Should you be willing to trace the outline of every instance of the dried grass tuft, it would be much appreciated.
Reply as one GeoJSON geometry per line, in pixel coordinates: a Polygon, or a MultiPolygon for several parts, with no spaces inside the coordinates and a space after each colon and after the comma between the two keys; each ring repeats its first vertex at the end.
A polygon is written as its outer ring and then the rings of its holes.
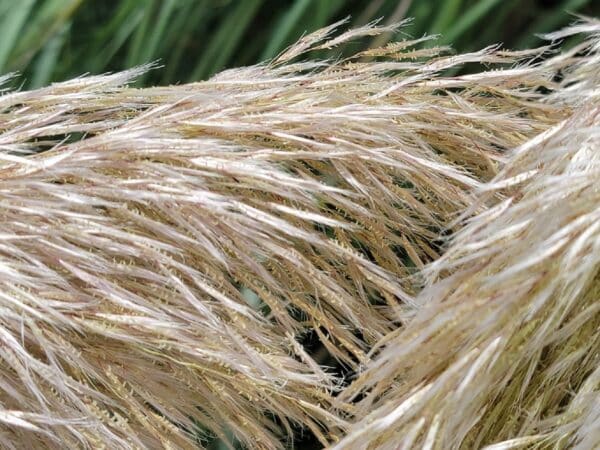
{"type": "MultiPolygon", "coordinates": [[[[249,448],[281,449],[300,427],[308,428],[325,445],[343,438],[338,448],[480,445],[515,439],[525,442],[573,442],[587,449],[595,437],[598,370],[598,258],[600,254],[598,179],[598,38],[540,64],[532,60],[552,48],[512,53],[493,47],[472,54],[446,55],[444,49],[416,47],[423,39],[399,42],[334,61],[297,61],[298,55],[390,29],[376,25],[335,34],[338,23],[305,37],[270,63],[226,71],[203,83],[133,90],[125,85],[149,67],[112,75],[85,77],[34,91],[5,93],[0,99],[0,444],[4,448],[187,448],[202,444],[202,433],[227,440],[227,432],[249,448]],[[349,388],[302,345],[302,336],[312,331],[346,370],[365,370],[349,388]],[[493,65],[494,69],[470,75],[444,77],[444,70],[473,62],[493,65]],[[454,234],[453,243],[441,258],[440,233],[454,234]],[[457,218],[474,217],[465,225],[457,218]]],[[[589,20],[565,32],[598,35],[600,25],[589,20]]]]}
{"type": "Polygon", "coordinates": [[[486,204],[487,210],[470,218],[453,238],[445,254],[426,268],[427,285],[415,300],[422,305],[412,321],[381,350],[358,380],[342,394],[348,400],[360,392],[365,396],[357,404],[359,419],[336,449],[454,448],[568,448],[591,449],[600,447],[600,176],[600,45],[600,22],[587,22],[550,36],[564,37],[584,30],[591,33],[591,38],[576,48],[542,64],[548,67],[561,67],[564,79],[543,101],[573,111],[567,118],[507,153],[508,162],[494,178],[476,190],[476,204],[486,204]]]}

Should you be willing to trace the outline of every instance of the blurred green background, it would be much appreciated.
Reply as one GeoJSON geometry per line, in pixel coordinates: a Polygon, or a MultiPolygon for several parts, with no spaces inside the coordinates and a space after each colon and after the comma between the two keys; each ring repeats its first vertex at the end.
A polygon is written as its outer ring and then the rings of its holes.
{"type": "MultiPolygon", "coordinates": [[[[451,45],[458,51],[474,50],[496,42],[503,42],[506,47],[519,48],[539,44],[535,34],[555,29],[574,20],[567,12],[597,16],[600,1],[586,0],[0,0],[0,74],[17,71],[22,74],[17,83],[26,88],[36,87],[86,73],[99,73],[119,70],[147,62],[159,60],[164,67],[151,72],[138,82],[143,85],[180,83],[204,79],[224,68],[251,64],[271,58],[302,35],[347,16],[351,16],[351,25],[362,25],[382,16],[386,24],[413,16],[414,23],[403,31],[418,37],[426,33],[441,33],[441,43],[451,45]]],[[[383,36],[361,45],[381,44],[394,36],[383,36]]]]}

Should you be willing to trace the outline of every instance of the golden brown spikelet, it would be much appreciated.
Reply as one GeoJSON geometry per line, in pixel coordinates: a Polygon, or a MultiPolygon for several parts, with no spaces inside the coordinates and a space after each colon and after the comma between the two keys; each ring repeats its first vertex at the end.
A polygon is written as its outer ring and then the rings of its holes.
{"type": "MultiPolygon", "coordinates": [[[[580,166],[581,180],[566,170],[571,156],[539,170],[540,144],[565,152],[597,147],[593,102],[587,98],[597,85],[595,54],[573,62],[573,53],[537,66],[525,60],[548,49],[513,54],[493,47],[472,54],[443,56],[443,49],[416,49],[422,39],[394,44],[337,61],[296,62],[295,58],[315,49],[332,47],[356,37],[390,30],[371,26],[334,35],[336,24],[305,37],[271,63],[223,72],[204,83],[133,90],[125,85],[147,67],[113,75],[82,78],[27,92],[8,92],[0,98],[0,446],[7,448],[189,448],[202,445],[202,432],[226,439],[229,432],[247,448],[281,449],[299,426],[309,429],[324,445],[342,438],[352,419],[358,422],[382,393],[395,407],[409,395],[420,396],[423,408],[445,406],[422,399],[455,383],[463,366],[453,369],[454,359],[481,366],[472,379],[494,380],[489,355],[538,339],[517,355],[503,384],[516,393],[510,380],[543,378],[539,345],[549,346],[543,361],[557,361],[550,378],[595,392],[586,373],[570,374],[572,365],[593,369],[594,360],[581,356],[562,359],[568,339],[582,353],[579,334],[598,337],[580,305],[595,306],[594,298],[575,291],[564,297],[549,291],[528,331],[516,333],[507,321],[492,322],[482,337],[470,329],[472,322],[452,322],[460,311],[500,309],[510,315],[536,302],[476,302],[465,279],[495,293],[503,271],[522,261],[517,254],[497,258],[492,243],[478,241],[480,234],[531,232],[526,248],[539,250],[561,230],[536,234],[531,208],[542,200],[543,183],[555,176],[569,180],[564,195],[576,195],[578,183],[591,183],[592,163],[580,166]],[[312,329],[333,356],[352,369],[368,364],[366,374],[339,399],[340,380],[302,347],[301,336],[312,329]],[[477,217],[457,236],[455,246],[426,272],[445,276],[416,297],[425,265],[439,257],[438,233],[458,231],[456,217],[467,209],[477,217]],[[469,62],[498,64],[504,69],[446,78],[442,71],[469,62]],[[549,333],[569,319],[573,325],[554,344],[547,342],[549,333]],[[345,401],[365,385],[374,390],[355,405],[345,401]],[[503,214],[522,222],[522,230],[504,229],[503,214]],[[390,342],[396,342],[371,363],[369,353],[390,342]],[[439,297],[455,279],[459,287],[448,299],[439,297]],[[484,190],[489,197],[473,206],[473,191],[484,190]],[[563,83],[552,80],[558,69],[570,74],[563,83]],[[476,248],[463,255],[459,249],[472,243],[476,248]],[[541,87],[558,93],[549,97],[538,92],[541,87]],[[539,171],[515,185],[505,183],[539,171]],[[430,321],[443,302],[444,314],[430,321]],[[417,363],[411,353],[429,355],[417,363]],[[494,205],[505,195],[516,200],[494,205]],[[587,128],[595,131],[586,140],[581,136],[587,128]],[[450,370],[442,385],[434,380],[450,370]]],[[[422,440],[425,427],[443,426],[432,440],[458,429],[451,442],[490,442],[515,436],[561,436],[565,420],[550,421],[550,416],[568,415],[573,442],[586,442],[595,419],[593,401],[582,393],[574,410],[540,411],[557,400],[549,395],[539,406],[526,389],[518,400],[534,414],[527,423],[521,416],[499,428],[463,424],[455,414],[449,424],[424,414],[415,424],[403,416],[382,422],[395,427],[380,444],[396,448],[396,438],[422,440]]],[[[587,260],[575,268],[591,278],[586,286],[553,266],[531,273],[564,289],[570,282],[592,288],[592,264],[587,260]]],[[[579,223],[550,257],[564,256],[571,265],[584,261],[569,255],[567,242],[590,247],[594,234],[579,223]]],[[[573,214],[588,215],[593,201],[585,197],[571,213],[557,209],[555,226],[572,224],[573,214]]],[[[365,437],[354,426],[340,446],[363,446],[365,437]]],[[[490,385],[481,384],[477,400],[497,395],[490,385]]],[[[503,280],[524,296],[526,282],[503,280]]],[[[465,420],[480,411],[474,400],[465,409],[465,420]]]]}
{"type": "Polygon", "coordinates": [[[385,346],[354,384],[342,394],[348,400],[361,391],[365,397],[357,403],[357,421],[336,449],[457,448],[564,448],[597,449],[600,445],[600,210],[600,22],[589,21],[550,37],[568,36],[584,29],[592,38],[571,51],[547,61],[544,66],[561,68],[565,79],[543,100],[550,105],[561,105],[572,112],[569,117],[508,153],[508,162],[494,179],[480,187],[476,202],[487,204],[489,209],[470,218],[453,239],[445,254],[425,270],[429,284],[415,299],[421,306],[412,321],[385,346]]]}

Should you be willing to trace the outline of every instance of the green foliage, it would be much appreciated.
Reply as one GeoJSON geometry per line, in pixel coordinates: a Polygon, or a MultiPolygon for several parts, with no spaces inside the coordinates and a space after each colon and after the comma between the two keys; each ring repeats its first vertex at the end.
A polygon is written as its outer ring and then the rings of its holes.
{"type": "MultiPolygon", "coordinates": [[[[592,0],[300,0],[117,0],[102,2],[87,0],[0,0],[0,73],[15,71],[23,72],[25,87],[35,87],[86,73],[114,71],[151,61],[159,60],[165,67],[141,80],[142,84],[165,84],[201,80],[224,68],[255,63],[275,56],[301,35],[347,16],[351,16],[351,25],[362,25],[380,17],[387,21],[396,21],[406,17],[414,17],[414,24],[400,32],[418,36],[427,33],[441,34],[442,43],[452,45],[456,50],[467,51],[500,41],[509,47],[520,48],[537,44],[535,34],[557,28],[573,20],[566,11],[594,15],[592,0]]],[[[364,45],[381,44],[394,36],[384,36],[364,45]]],[[[333,56],[342,50],[334,49],[333,56]]]]}

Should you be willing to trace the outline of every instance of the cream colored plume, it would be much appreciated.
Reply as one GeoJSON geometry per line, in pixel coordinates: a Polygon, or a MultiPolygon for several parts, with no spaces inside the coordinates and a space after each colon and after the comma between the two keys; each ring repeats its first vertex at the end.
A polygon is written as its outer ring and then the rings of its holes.
{"type": "Polygon", "coordinates": [[[337,448],[442,448],[555,443],[592,448],[598,436],[600,205],[598,74],[598,22],[587,21],[550,38],[582,32],[593,37],[576,49],[536,64],[532,60],[554,48],[511,53],[492,47],[471,54],[447,55],[446,49],[418,47],[429,38],[399,42],[334,61],[305,60],[312,50],[331,48],[351,39],[392,29],[373,25],[335,35],[338,23],[305,37],[270,63],[226,71],[203,83],[133,90],[126,84],[149,67],[111,75],[85,77],[26,92],[5,92],[0,101],[0,448],[199,448],[213,437],[259,449],[284,449],[298,433],[313,433],[324,446],[337,442],[337,448]],[[312,332],[342,368],[337,375],[303,344],[312,332]],[[479,62],[493,67],[473,75],[445,76],[444,70],[479,62]],[[446,252],[442,240],[454,235],[446,252]]]}
{"type": "Polygon", "coordinates": [[[572,111],[567,118],[507,153],[508,162],[494,179],[477,189],[477,204],[487,204],[488,210],[470,218],[454,237],[444,255],[424,270],[429,283],[415,300],[421,307],[410,324],[387,343],[356,382],[342,394],[348,401],[361,391],[366,396],[358,402],[357,421],[336,449],[457,448],[563,448],[600,449],[600,85],[599,22],[591,22],[549,36],[566,37],[584,29],[592,32],[592,38],[571,51],[545,62],[546,67],[560,67],[564,78],[554,91],[546,95],[543,102],[572,111]]]}

